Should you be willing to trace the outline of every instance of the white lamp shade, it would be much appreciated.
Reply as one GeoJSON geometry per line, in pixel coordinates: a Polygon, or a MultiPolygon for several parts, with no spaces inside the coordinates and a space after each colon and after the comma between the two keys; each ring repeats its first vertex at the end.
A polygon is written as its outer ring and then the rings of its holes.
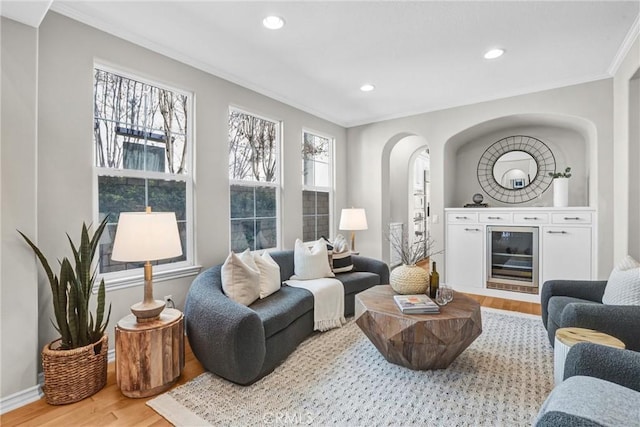
{"type": "Polygon", "coordinates": [[[112,254],[112,259],[116,261],[130,262],[151,261],[176,257],[182,255],[182,249],[175,214],[171,212],[122,212],[119,218],[112,254]]]}
{"type": "Polygon", "coordinates": [[[348,230],[352,231],[357,230],[367,230],[368,226],[365,211],[363,208],[351,208],[349,209],[342,209],[339,227],[340,230],[348,230]]]}

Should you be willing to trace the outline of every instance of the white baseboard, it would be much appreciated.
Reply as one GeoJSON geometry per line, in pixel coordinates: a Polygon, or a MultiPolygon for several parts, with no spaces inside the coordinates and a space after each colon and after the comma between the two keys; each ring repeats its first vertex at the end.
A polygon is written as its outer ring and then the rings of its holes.
{"type": "MultiPolygon", "coordinates": [[[[27,389],[2,398],[0,398],[0,414],[3,414],[38,400],[44,396],[42,389],[44,382],[44,376],[42,372],[37,375],[38,384],[27,389]]],[[[109,364],[115,361],[115,349],[109,349],[107,355],[109,364]]]]}
{"type": "Polygon", "coordinates": [[[44,395],[40,384],[39,384],[24,390],[13,394],[0,399],[0,414],[3,414],[38,400],[44,395]]]}

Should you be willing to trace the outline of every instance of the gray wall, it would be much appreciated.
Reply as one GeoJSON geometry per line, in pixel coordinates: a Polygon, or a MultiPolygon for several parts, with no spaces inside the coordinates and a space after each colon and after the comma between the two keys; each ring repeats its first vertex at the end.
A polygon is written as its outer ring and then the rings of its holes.
{"type": "MultiPolygon", "coordinates": [[[[538,127],[559,127],[580,134],[587,143],[583,175],[588,177],[588,190],[581,189],[580,185],[572,185],[573,190],[585,194],[574,196],[576,203],[583,203],[586,196],[590,206],[598,208],[598,276],[606,278],[612,266],[613,232],[613,122],[612,110],[613,100],[612,79],[593,82],[428,113],[355,127],[348,130],[349,181],[351,185],[349,193],[349,203],[367,208],[370,229],[359,234],[360,249],[363,254],[380,257],[383,253],[381,233],[391,219],[384,212],[389,201],[388,176],[388,157],[394,144],[406,135],[418,135],[425,138],[430,149],[431,165],[431,215],[438,215],[438,222],[432,217],[432,236],[440,250],[444,247],[443,216],[445,207],[458,206],[469,200],[471,189],[456,188],[460,174],[474,174],[475,167],[470,171],[458,171],[456,165],[456,152],[475,137],[506,129],[538,127]],[[382,165],[379,171],[370,166],[376,164],[382,165]]],[[[442,262],[442,254],[435,257],[437,262],[442,262]]],[[[579,138],[571,137],[576,145],[579,138]]]]}
{"type": "Polygon", "coordinates": [[[0,89],[1,97],[0,131],[1,145],[1,224],[2,242],[0,252],[1,268],[0,295],[0,318],[2,342],[0,346],[0,396],[6,396],[29,388],[36,384],[38,365],[38,295],[35,256],[17,234],[17,229],[36,239],[36,152],[37,144],[36,131],[37,109],[37,30],[2,17],[0,21],[1,83],[0,89]]]}
{"type": "MultiPolygon", "coordinates": [[[[3,271],[2,352],[2,375],[18,376],[17,369],[5,368],[17,365],[27,379],[2,381],[2,395],[35,385],[40,348],[58,336],[49,319],[53,317],[50,290],[33,258],[12,230],[19,227],[37,238],[41,249],[52,258],[69,255],[65,232],[77,240],[81,223],[93,221],[94,209],[92,124],[93,70],[95,60],[143,77],[195,93],[195,168],[194,201],[196,262],[205,268],[224,261],[229,251],[228,133],[227,116],[230,105],[283,121],[282,148],[282,247],[292,248],[296,238],[302,236],[302,215],[301,144],[303,127],[335,137],[335,183],[346,181],[346,129],[229,82],[170,59],[57,14],[49,12],[38,30],[30,29],[24,34],[12,28],[15,40],[2,40],[3,60],[11,53],[16,55],[5,67],[12,73],[6,75],[3,61],[3,86],[2,103],[15,104],[24,94],[31,103],[30,115],[26,111],[19,122],[3,108],[3,192],[2,227],[3,255],[7,247],[18,248],[29,263],[22,274],[3,271]],[[33,198],[22,203],[5,203],[6,174],[15,174],[21,187],[33,198]],[[12,75],[18,75],[23,93],[13,95],[4,93],[5,81],[12,75]],[[5,335],[4,330],[25,319],[20,329],[5,335]],[[5,352],[21,351],[20,357],[5,358],[5,352]],[[20,293],[10,300],[4,297],[8,291],[20,293]],[[11,136],[13,145],[5,147],[5,135],[11,136]],[[39,81],[36,86],[36,63],[39,81]],[[14,168],[4,168],[9,164],[15,164],[14,168]],[[36,87],[38,97],[36,118],[36,87]],[[12,306],[5,312],[4,304],[12,306]],[[36,176],[38,189],[35,194],[36,176]]],[[[114,347],[113,328],[118,320],[128,314],[130,305],[143,299],[142,283],[138,286],[107,292],[107,299],[113,306],[109,330],[110,348],[114,347]]],[[[156,298],[172,293],[178,308],[183,308],[185,296],[193,277],[153,283],[156,298]]],[[[335,196],[335,213],[345,207],[346,193],[344,186],[338,186],[335,196]]]]}
{"type": "Polygon", "coordinates": [[[616,208],[614,215],[614,256],[617,261],[627,254],[635,254],[636,260],[640,255],[640,235],[640,216],[638,212],[640,208],[640,175],[638,168],[640,157],[640,119],[638,119],[638,107],[640,86],[636,80],[640,66],[640,37],[636,37],[626,56],[620,65],[614,77],[614,148],[615,152],[614,165],[614,203],[616,208]]]}

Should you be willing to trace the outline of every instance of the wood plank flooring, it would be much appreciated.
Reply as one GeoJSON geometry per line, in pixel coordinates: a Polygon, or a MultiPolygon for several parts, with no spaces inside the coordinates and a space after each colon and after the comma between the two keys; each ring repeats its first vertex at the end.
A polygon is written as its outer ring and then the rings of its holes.
{"type": "MultiPolygon", "coordinates": [[[[172,425],[145,404],[151,398],[131,399],[123,396],[116,384],[115,369],[115,363],[109,363],[107,385],[99,392],[89,398],[73,404],[58,406],[49,405],[42,399],[0,416],[0,425],[4,427],[17,426],[126,426],[142,427],[147,426],[158,427],[172,425]]],[[[514,311],[530,314],[540,314],[540,304],[530,303],[504,299],[467,294],[485,307],[514,311]]],[[[185,339],[185,369],[175,386],[185,383],[199,375],[204,371],[201,365],[193,355],[185,339]]]]}

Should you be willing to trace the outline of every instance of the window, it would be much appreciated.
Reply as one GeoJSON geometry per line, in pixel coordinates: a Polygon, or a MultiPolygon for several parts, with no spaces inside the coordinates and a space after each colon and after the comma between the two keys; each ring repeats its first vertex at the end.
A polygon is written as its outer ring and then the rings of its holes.
{"type": "Polygon", "coordinates": [[[183,255],[173,259],[155,261],[155,265],[167,265],[156,270],[159,271],[192,265],[191,200],[192,183],[191,170],[191,142],[190,129],[192,97],[186,93],[164,88],[97,67],[94,71],[94,138],[98,212],[100,220],[110,214],[110,219],[99,247],[99,274],[112,273],[111,277],[132,277],[131,270],[143,267],[143,263],[127,263],[112,261],[111,256],[113,241],[120,212],[143,211],[147,205],[154,211],[175,212],[181,237],[183,255]]]}
{"type": "Polygon", "coordinates": [[[332,185],[331,181],[332,171],[332,139],[307,132],[303,132],[302,152],[303,166],[303,241],[310,241],[317,240],[322,236],[329,237],[332,199],[332,185]]]}
{"type": "Polygon", "coordinates": [[[277,122],[234,109],[229,110],[229,169],[230,191],[230,244],[232,252],[240,252],[246,249],[257,250],[277,247],[279,239],[279,141],[280,127],[277,122]]]}

